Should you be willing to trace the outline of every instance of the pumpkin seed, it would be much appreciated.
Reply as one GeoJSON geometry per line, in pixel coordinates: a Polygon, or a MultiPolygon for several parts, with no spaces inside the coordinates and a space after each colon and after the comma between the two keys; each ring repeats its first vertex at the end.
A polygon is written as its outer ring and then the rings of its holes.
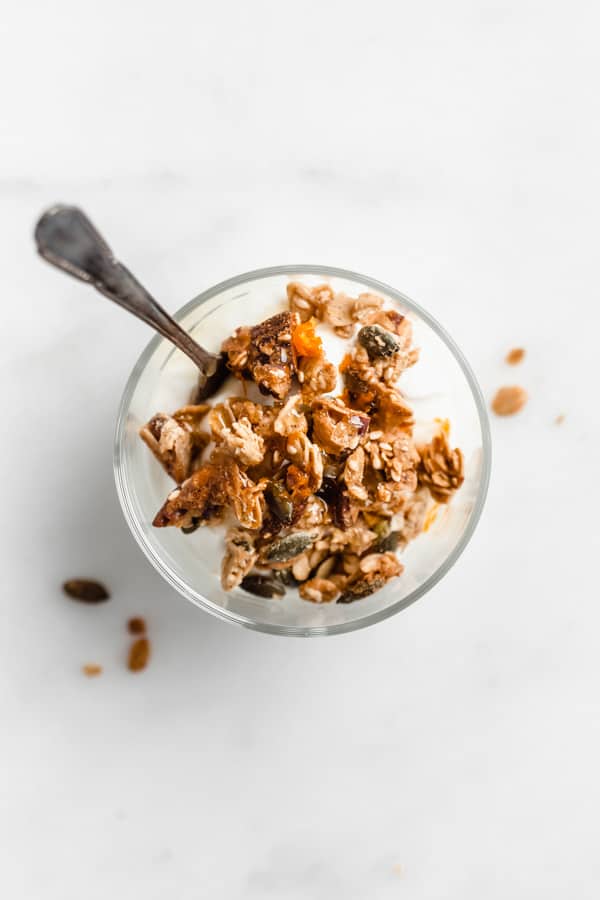
{"type": "Polygon", "coordinates": [[[241,587],[248,592],[257,596],[268,598],[281,597],[285,596],[285,589],[278,579],[265,575],[255,574],[251,574],[244,577],[241,583],[241,587]]]}
{"type": "Polygon", "coordinates": [[[317,538],[317,534],[313,532],[297,532],[289,535],[274,542],[268,547],[265,555],[265,559],[270,562],[277,563],[286,562],[293,559],[298,556],[310,547],[317,538]]]}
{"type": "Polygon", "coordinates": [[[381,577],[376,577],[369,580],[364,579],[356,582],[348,587],[338,598],[336,602],[345,604],[350,603],[367,596],[379,590],[387,581],[381,577]]]}
{"type": "Polygon", "coordinates": [[[379,540],[371,552],[381,553],[388,552],[395,552],[398,548],[400,537],[400,531],[391,531],[379,540]]]}
{"type": "Polygon", "coordinates": [[[400,349],[400,345],[391,333],[379,325],[375,324],[362,327],[358,334],[358,342],[366,349],[370,359],[384,358],[393,356],[400,349]]]}
{"type": "Polygon", "coordinates": [[[200,526],[201,522],[200,518],[193,518],[191,524],[188,526],[182,527],[181,530],[182,533],[188,535],[194,533],[200,526]]]}
{"type": "Polygon", "coordinates": [[[291,523],[293,516],[293,503],[288,493],[282,485],[276,482],[270,482],[264,492],[265,499],[270,509],[279,520],[286,524],[291,523]]]}
{"type": "Polygon", "coordinates": [[[109,599],[110,595],[104,585],[99,582],[90,579],[79,578],[66,581],[63,585],[63,591],[70,597],[81,602],[93,604],[105,601],[109,599]]]}
{"type": "Polygon", "coordinates": [[[284,585],[290,587],[297,587],[299,583],[295,578],[293,574],[291,569],[281,569],[279,570],[273,570],[273,576],[278,580],[284,585]]]}

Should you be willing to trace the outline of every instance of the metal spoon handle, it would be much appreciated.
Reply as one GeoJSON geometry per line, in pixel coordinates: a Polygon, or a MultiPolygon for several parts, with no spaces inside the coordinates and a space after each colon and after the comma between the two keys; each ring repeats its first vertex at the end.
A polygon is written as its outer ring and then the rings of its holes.
{"type": "Polygon", "coordinates": [[[82,210],[74,206],[56,205],[45,212],[37,223],[34,235],[38,251],[45,260],[80,280],[90,283],[100,292],[148,324],[173,343],[193,361],[207,378],[215,374],[220,364],[220,357],[206,351],[166,312],[137,280],[126,267],[117,260],[108,245],[82,210]]]}

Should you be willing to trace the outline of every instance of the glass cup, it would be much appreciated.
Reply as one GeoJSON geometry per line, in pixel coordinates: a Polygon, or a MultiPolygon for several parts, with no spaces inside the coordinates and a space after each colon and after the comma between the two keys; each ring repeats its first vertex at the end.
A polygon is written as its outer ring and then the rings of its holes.
{"type": "Polygon", "coordinates": [[[286,283],[298,279],[310,285],[328,282],[333,289],[354,296],[366,291],[381,295],[389,305],[408,316],[414,325],[414,344],[422,350],[418,364],[401,375],[400,386],[415,412],[416,425],[432,422],[437,417],[451,421],[451,444],[464,450],[465,482],[447,506],[440,506],[433,524],[402,551],[403,575],[390,581],[378,592],[349,604],[315,604],[301,599],[294,590],[281,599],[258,598],[238,589],[226,593],[220,586],[220,563],[224,550],[223,529],[205,527],[185,536],[176,528],[154,528],[151,522],[174,484],[138,436],[139,429],[156,411],[171,412],[189,401],[198,374],[190,360],[161,336],[154,336],[140,357],[126,385],[118,415],[114,453],[114,471],[119,498],[130,529],[146,556],[170,585],[201,608],[226,621],[273,634],[305,636],[336,634],[362,628],[394,615],[427,593],[453,566],[471,538],[481,514],[488,487],[491,453],[489,424],[484,401],[472,371],[454,341],[428,313],[404,295],[389,286],[353,272],[321,266],[300,265],[275,267],[243,274],[208,289],[182,308],[174,317],[204,347],[217,352],[223,339],[241,325],[253,325],[286,308],[286,283]]]}

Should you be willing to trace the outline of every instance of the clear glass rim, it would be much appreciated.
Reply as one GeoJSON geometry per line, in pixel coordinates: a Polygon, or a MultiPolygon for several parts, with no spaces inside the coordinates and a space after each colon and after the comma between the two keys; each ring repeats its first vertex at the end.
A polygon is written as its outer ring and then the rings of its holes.
{"type": "Polygon", "coordinates": [[[192,589],[167,566],[148,541],[143,527],[148,525],[140,521],[135,512],[123,461],[124,435],[131,399],[150,359],[164,338],[157,334],[150,341],[141,354],[130,375],[124,390],[118,412],[114,443],[113,464],[117,493],[127,523],[136,541],[147,558],[168,583],[191,602],[222,620],[265,633],[292,636],[314,636],[340,634],[358,630],[381,621],[403,610],[426,594],[450,571],[469,543],[481,516],[487,495],[491,470],[491,433],[485,401],[472,369],[457,345],[437,320],[418,304],[402,293],[386,284],[370,277],[345,269],[321,265],[292,264],[259,269],[244,273],[214,285],[187,303],[174,314],[174,319],[179,320],[217,294],[245,283],[276,275],[313,274],[359,281],[372,289],[389,295],[417,314],[444,342],[458,363],[468,383],[477,409],[482,437],[482,469],[477,495],[466,526],[459,541],[445,560],[421,585],[405,597],[356,621],[325,626],[303,626],[262,623],[223,608],[212,603],[192,589]]]}

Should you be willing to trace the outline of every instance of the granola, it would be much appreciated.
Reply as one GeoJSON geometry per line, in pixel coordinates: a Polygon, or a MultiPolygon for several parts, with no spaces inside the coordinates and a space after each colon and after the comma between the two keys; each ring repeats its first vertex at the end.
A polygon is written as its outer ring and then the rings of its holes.
{"type": "Polygon", "coordinates": [[[312,287],[294,281],[287,286],[288,309],[254,325],[241,325],[221,346],[230,373],[238,380],[238,393],[222,390],[217,401],[183,407],[171,415],[157,412],[140,431],[142,438],[176,484],[153,521],[156,527],[178,527],[185,535],[205,526],[225,526],[225,543],[220,580],[226,592],[239,588],[255,596],[278,602],[290,588],[297,587],[300,598],[311,603],[352,603],[375,592],[404,571],[396,554],[426,530],[440,504],[447,504],[465,480],[462,451],[450,446],[448,420],[435,420],[433,438],[427,443],[415,443],[413,411],[398,382],[403,372],[418,361],[410,320],[395,310],[386,308],[383,298],[367,292],[353,298],[324,284],[312,287]],[[348,351],[339,366],[327,358],[320,329],[327,329],[348,342],[348,351]]]}

